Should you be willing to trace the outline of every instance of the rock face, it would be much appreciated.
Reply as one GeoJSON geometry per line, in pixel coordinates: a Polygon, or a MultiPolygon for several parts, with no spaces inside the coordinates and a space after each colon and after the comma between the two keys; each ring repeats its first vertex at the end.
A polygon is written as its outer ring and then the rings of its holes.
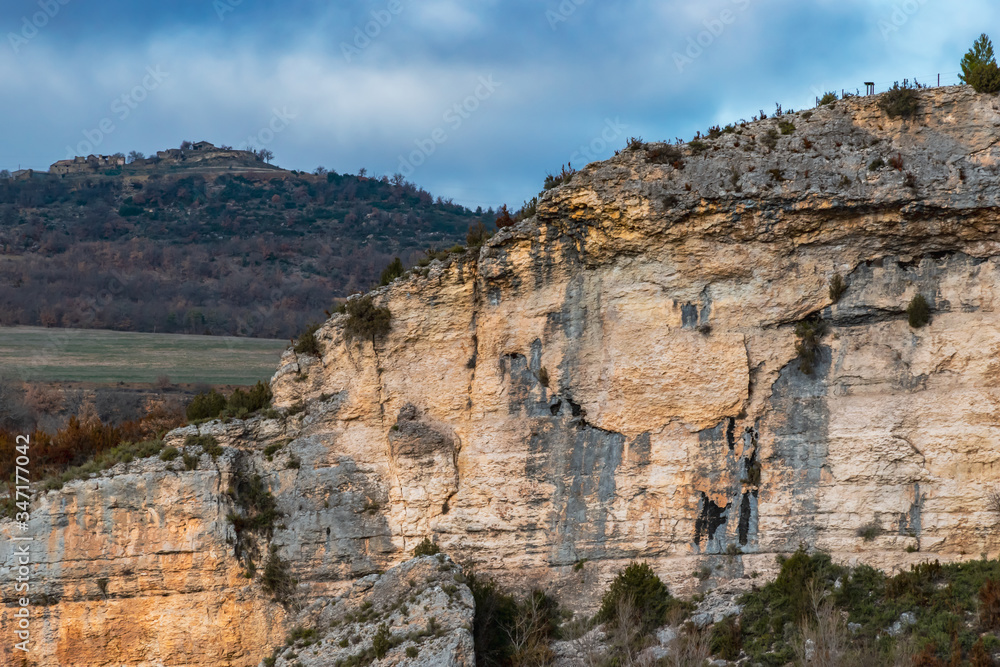
{"type": "MultiPolygon", "coordinates": [[[[238,665],[266,656],[292,622],[233,558],[226,491],[231,475],[261,474],[284,515],[268,540],[290,564],[302,605],[343,593],[351,580],[405,561],[418,541],[430,536],[450,555],[519,587],[542,584],[571,608],[592,609],[609,576],[631,559],[648,560],[676,594],[693,593],[707,576],[725,579],[774,572],[774,555],[807,546],[892,570],[923,559],[951,560],[998,553],[1000,538],[984,498],[1000,473],[1000,253],[998,100],[958,87],[919,91],[920,111],[912,120],[888,119],[873,98],[856,98],[804,113],[759,121],[686,146],[642,145],[585,169],[541,198],[534,218],[501,232],[480,249],[396,282],[373,295],[392,312],[392,330],[383,340],[348,340],[342,314],[321,328],[322,358],[287,353],[271,384],[284,418],[201,426],[226,448],[218,463],[189,472],[131,471],[78,484],[40,500],[29,529],[49,545],[36,577],[61,600],[44,609],[39,664],[238,665]],[[799,368],[796,323],[818,316],[828,325],[810,374],[799,368]],[[932,305],[932,322],[916,330],[907,323],[906,306],[918,292],[932,305]],[[90,649],[79,637],[109,637],[105,628],[127,617],[133,637],[90,649]],[[181,650],[191,632],[200,651],[215,637],[240,648],[211,658],[181,650]],[[121,568],[103,600],[93,588],[95,571],[121,568]],[[131,597],[117,597],[129,562],[149,576],[130,585],[131,597]],[[828,287],[837,274],[848,284],[838,301],[828,287]],[[175,616],[186,628],[150,620],[175,616]]],[[[12,626],[12,596],[5,592],[4,629],[12,626]]]]}

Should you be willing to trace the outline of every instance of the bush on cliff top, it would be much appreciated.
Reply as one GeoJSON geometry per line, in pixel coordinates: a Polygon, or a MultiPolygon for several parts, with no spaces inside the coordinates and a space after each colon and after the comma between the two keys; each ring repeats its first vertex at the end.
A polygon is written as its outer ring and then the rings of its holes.
{"type": "Polygon", "coordinates": [[[307,327],[299,336],[296,340],[293,349],[296,354],[304,354],[317,357],[322,355],[322,349],[318,340],[316,334],[320,327],[319,323],[310,323],[307,327]]]}
{"type": "Polygon", "coordinates": [[[221,416],[242,418],[269,407],[273,397],[269,384],[260,381],[248,391],[237,388],[228,399],[214,390],[197,395],[188,406],[186,412],[188,420],[192,422],[217,418],[221,416]]]}
{"type": "Polygon", "coordinates": [[[880,108],[891,118],[899,118],[908,119],[914,116],[920,107],[915,89],[905,79],[902,85],[895,81],[893,88],[880,96],[879,103],[880,108]]]}
{"type": "Polygon", "coordinates": [[[391,314],[388,308],[376,306],[371,295],[348,301],[345,307],[348,317],[344,325],[345,336],[349,339],[371,340],[373,344],[378,339],[388,334],[391,328],[391,314]]]}

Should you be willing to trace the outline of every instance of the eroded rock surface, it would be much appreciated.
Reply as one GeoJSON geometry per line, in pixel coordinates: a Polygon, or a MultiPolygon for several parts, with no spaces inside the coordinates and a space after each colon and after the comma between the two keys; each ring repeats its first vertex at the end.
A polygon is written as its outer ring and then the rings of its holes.
{"type": "MultiPolygon", "coordinates": [[[[342,594],[354,580],[401,563],[428,536],[454,557],[521,589],[541,584],[577,611],[591,611],[610,576],[631,559],[647,560],[677,595],[698,591],[705,567],[718,580],[773,574],[775,557],[803,544],[830,552],[839,561],[868,563],[891,570],[928,558],[946,561],[999,553],[1000,539],[984,498],[1000,476],[1000,234],[998,99],[957,87],[919,91],[921,113],[909,121],[888,119],[871,97],[748,124],[662,160],[664,146],[650,145],[592,165],[540,198],[536,217],[503,231],[481,248],[395,282],[373,296],[392,311],[392,330],[376,343],[345,339],[341,314],[321,327],[322,358],[286,353],[272,381],[277,406],[295,415],[190,428],[217,436],[226,454],[194,471],[134,467],[70,486],[39,501],[29,529],[47,545],[35,571],[55,601],[39,612],[39,664],[242,665],[268,655],[292,622],[234,557],[227,491],[234,474],[260,474],[284,515],[261,544],[274,545],[290,565],[300,605],[342,594]],[[811,375],[799,369],[795,323],[819,315],[830,324],[811,375]],[[929,327],[910,328],[905,307],[918,292],[933,306],[929,327]],[[849,287],[836,303],[828,287],[838,273],[849,287]],[[107,596],[93,583],[107,571],[107,596]],[[777,132],[783,120],[795,125],[790,135],[777,132]]],[[[11,627],[12,598],[5,592],[4,631],[11,627]]],[[[12,564],[11,548],[0,545],[0,563],[12,564]]]]}

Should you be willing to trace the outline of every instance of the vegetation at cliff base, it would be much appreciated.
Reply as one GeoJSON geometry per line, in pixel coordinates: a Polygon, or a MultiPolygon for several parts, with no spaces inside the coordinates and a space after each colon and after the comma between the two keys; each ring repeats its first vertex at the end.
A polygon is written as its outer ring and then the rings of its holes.
{"type": "Polygon", "coordinates": [[[923,563],[892,577],[864,564],[853,568],[834,564],[828,555],[800,550],[788,558],[778,558],[782,568],[776,580],[742,596],[741,643],[752,662],[772,667],[803,659],[808,639],[815,656],[822,656],[822,665],[939,665],[994,664],[976,661],[976,656],[996,652],[1000,646],[993,614],[1000,609],[1000,561],[979,560],[953,564],[923,563]]]}
{"type": "Polygon", "coordinates": [[[988,36],[984,33],[977,40],[961,61],[962,72],[960,76],[961,81],[972,86],[979,93],[997,94],[1000,90],[1000,70],[995,59],[993,46],[988,36]]]}

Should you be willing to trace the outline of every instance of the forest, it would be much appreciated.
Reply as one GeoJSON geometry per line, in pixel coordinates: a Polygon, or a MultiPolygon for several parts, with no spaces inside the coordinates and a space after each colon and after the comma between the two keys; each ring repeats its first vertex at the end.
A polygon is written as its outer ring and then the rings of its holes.
{"type": "Polygon", "coordinates": [[[431,195],[399,176],[371,178],[363,170],[357,175],[272,171],[245,174],[153,173],[144,179],[123,177],[120,169],[74,179],[41,174],[29,179],[0,179],[0,326],[25,325],[285,338],[295,336],[308,322],[322,320],[336,298],[368,289],[377,283],[381,270],[397,256],[409,265],[428,250],[447,248],[465,239],[470,226],[481,220],[493,221],[493,211],[472,210],[431,195]]]}

